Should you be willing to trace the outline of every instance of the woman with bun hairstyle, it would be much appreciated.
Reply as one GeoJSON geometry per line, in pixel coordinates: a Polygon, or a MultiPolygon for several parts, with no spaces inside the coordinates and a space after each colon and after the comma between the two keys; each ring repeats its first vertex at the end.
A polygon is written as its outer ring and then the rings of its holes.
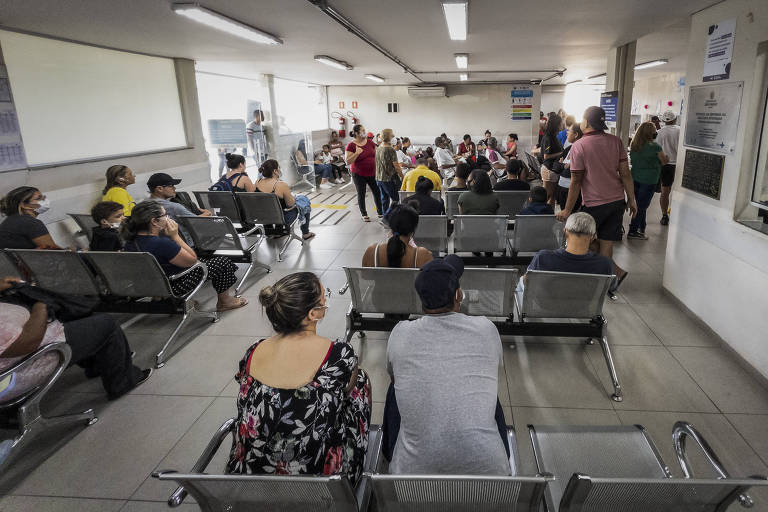
{"type": "Polygon", "coordinates": [[[374,244],[368,247],[363,255],[362,266],[369,267],[414,268],[419,268],[433,259],[432,253],[424,247],[418,247],[414,241],[413,236],[419,220],[419,214],[412,206],[405,204],[397,204],[392,206],[385,218],[392,232],[390,237],[386,244],[374,244]]]}
{"type": "Polygon", "coordinates": [[[254,186],[254,190],[259,192],[275,194],[278,198],[281,205],[284,210],[291,209],[284,212],[284,216],[286,223],[290,224],[295,220],[297,216],[301,215],[300,223],[303,239],[306,240],[313,238],[315,234],[309,231],[309,226],[311,209],[308,204],[308,200],[303,201],[304,204],[299,204],[297,209],[293,207],[297,205],[297,201],[291,193],[290,187],[284,182],[280,181],[281,171],[279,164],[276,159],[267,159],[260,167],[258,172],[264,177],[259,179],[254,186]]]}
{"type": "Polygon", "coordinates": [[[256,189],[255,185],[246,173],[246,164],[244,155],[226,153],[225,158],[226,156],[227,173],[220,178],[219,183],[226,184],[223,188],[227,188],[234,192],[254,192],[256,189]]]}
{"type": "Polygon", "coordinates": [[[434,183],[428,176],[419,176],[414,188],[415,193],[405,199],[405,203],[413,205],[420,215],[445,215],[445,207],[442,199],[436,199],[431,195],[434,188],[434,183]]]}
{"type": "MultiPolygon", "coordinates": [[[[163,206],[154,200],[147,200],[136,205],[130,218],[126,218],[120,226],[120,235],[125,241],[124,252],[147,252],[153,255],[167,276],[177,275],[197,263],[198,259],[194,251],[179,234],[177,223],[168,217],[163,206]]],[[[205,263],[208,270],[208,279],[218,295],[217,311],[225,311],[240,308],[248,304],[247,300],[230,295],[228,291],[237,281],[235,274],[237,267],[232,261],[222,256],[216,256],[209,258],[199,258],[205,263]]],[[[183,296],[192,291],[201,281],[203,274],[202,268],[198,268],[181,278],[170,282],[172,291],[178,296],[183,296]]]]}
{"type": "Polygon", "coordinates": [[[135,175],[131,169],[124,165],[118,164],[109,167],[105,173],[106,179],[106,185],[102,192],[102,197],[101,201],[113,201],[123,205],[124,213],[126,217],[130,216],[132,209],[136,203],[128,192],[127,187],[135,183],[135,175]]]}
{"type": "Polygon", "coordinates": [[[331,340],[317,334],[317,324],[326,316],[328,307],[324,288],[316,275],[310,272],[299,272],[287,276],[261,290],[259,300],[275,332],[274,336],[260,340],[250,347],[240,361],[236,380],[240,385],[237,400],[237,424],[226,472],[235,474],[343,475],[355,486],[361,477],[367,445],[371,408],[371,386],[366,372],[358,367],[357,358],[351,345],[345,342],[331,340]]]}

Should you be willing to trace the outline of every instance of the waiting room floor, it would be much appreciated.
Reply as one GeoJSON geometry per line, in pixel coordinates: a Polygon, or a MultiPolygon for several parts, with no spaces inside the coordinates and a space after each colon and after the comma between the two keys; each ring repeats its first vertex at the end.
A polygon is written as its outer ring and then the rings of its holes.
{"type": "MultiPolygon", "coordinates": [[[[116,402],[107,402],[98,379],[88,381],[79,367],[69,369],[45,402],[48,414],[95,409],[100,421],[89,428],[61,433],[56,452],[53,445],[43,447],[1,479],[0,511],[161,511],[174,487],[149,477],[155,469],[189,470],[219,424],[235,414],[236,385],[233,379],[240,358],[251,343],[272,333],[257,301],[259,289],[298,269],[314,271],[333,292],[326,319],[318,327],[322,336],[343,337],[349,297],[336,294],[345,281],[342,265],[359,265],[366,246],[384,239],[385,231],[376,222],[362,223],[353,200],[336,201],[331,192],[313,197],[312,203],[347,203],[349,213],[311,227],[318,237],[301,247],[294,241],[283,262],[276,262],[275,242],[263,245],[261,261],[270,262],[273,273],[254,272],[243,295],[251,302],[246,308],[226,313],[216,325],[197,319],[182,332],[179,343],[191,340],[142,386],[116,402]]],[[[660,225],[657,198],[647,228],[648,241],[626,240],[616,247],[616,261],[631,272],[615,301],[607,304],[608,333],[625,398],[620,404],[610,400],[610,381],[599,345],[586,346],[581,339],[504,337],[505,369],[500,372],[499,393],[507,422],[517,427],[521,474],[536,473],[525,424],[642,424],[647,428],[675,476],[682,476],[672,448],[671,430],[675,420],[689,420],[702,432],[733,476],[768,474],[768,392],[721,347],[719,339],[684,311],[661,289],[667,230],[660,225]]],[[[386,333],[370,333],[364,342],[355,336],[354,345],[373,384],[373,423],[380,423],[389,378],[386,372],[386,333]]],[[[144,316],[125,329],[139,365],[150,367],[154,354],[175,325],[174,318],[144,316]]],[[[713,476],[691,442],[692,461],[697,476],[713,476]]],[[[209,469],[219,471],[229,453],[227,440],[209,469]]],[[[768,510],[768,493],[752,492],[757,502],[754,510],[768,510]]],[[[198,510],[190,497],[179,510],[198,510]]]]}

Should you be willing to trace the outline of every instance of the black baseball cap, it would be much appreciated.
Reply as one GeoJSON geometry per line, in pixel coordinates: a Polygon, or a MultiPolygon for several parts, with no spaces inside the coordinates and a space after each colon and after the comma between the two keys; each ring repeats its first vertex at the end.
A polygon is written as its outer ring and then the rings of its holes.
{"type": "Polygon", "coordinates": [[[590,127],[594,129],[603,131],[608,128],[605,119],[606,115],[604,110],[598,106],[590,106],[585,110],[584,115],[584,119],[586,119],[590,127]]]}
{"type": "Polygon", "coordinates": [[[454,254],[450,254],[443,258],[433,260],[422,266],[415,280],[415,288],[420,297],[424,309],[435,310],[444,308],[453,305],[456,292],[459,288],[459,282],[464,270],[463,260],[454,254]]]}
{"type": "Polygon", "coordinates": [[[179,179],[175,179],[169,175],[165,173],[156,173],[151,175],[147,182],[147,187],[151,190],[158,186],[178,185],[183,180],[179,179]]]}

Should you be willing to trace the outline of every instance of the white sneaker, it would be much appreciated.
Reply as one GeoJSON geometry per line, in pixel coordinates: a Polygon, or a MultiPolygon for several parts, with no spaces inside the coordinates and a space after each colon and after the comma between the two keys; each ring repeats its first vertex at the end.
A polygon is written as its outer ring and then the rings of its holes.
{"type": "Polygon", "coordinates": [[[334,187],[331,184],[327,183],[323,183],[319,185],[319,188],[324,189],[330,189],[334,187]]]}
{"type": "Polygon", "coordinates": [[[343,179],[339,178],[340,179],[336,179],[335,182],[337,184],[343,184],[347,183],[343,179]]]}

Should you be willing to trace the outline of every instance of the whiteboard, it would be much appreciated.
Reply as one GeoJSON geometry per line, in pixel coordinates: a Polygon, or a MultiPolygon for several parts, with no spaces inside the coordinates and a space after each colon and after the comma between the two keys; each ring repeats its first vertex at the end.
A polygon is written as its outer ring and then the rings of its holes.
{"type": "Polygon", "coordinates": [[[32,166],[74,161],[183,147],[187,144],[173,59],[140,55],[0,30],[0,45],[7,68],[28,164],[32,166]]]}

